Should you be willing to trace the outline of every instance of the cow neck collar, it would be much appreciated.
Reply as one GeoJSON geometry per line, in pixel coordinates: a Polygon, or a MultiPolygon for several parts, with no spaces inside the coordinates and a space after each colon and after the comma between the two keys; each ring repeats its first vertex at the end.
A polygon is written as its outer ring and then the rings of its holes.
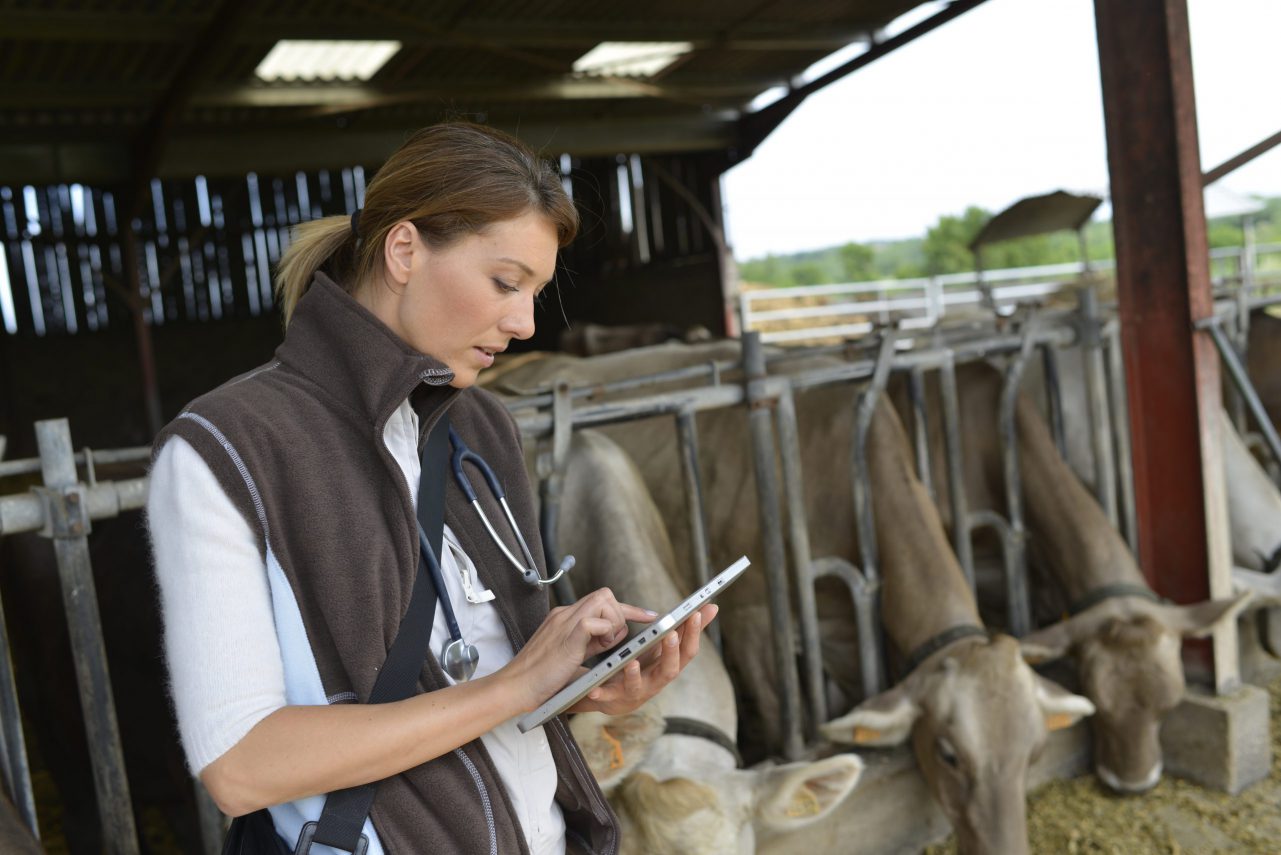
{"type": "Polygon", "coordinates": [[[737,768],[743,768],[743,759],[734,741],[721,729],[707,722],[690,718],[671,716],[664,718],[664,735],[679,735],[697,737],[714,743],[730,752],[734,758],[737,768]]]}
{"type": "Polygon", "coordinates": [[[986,628],[973,624],[961,624],[952,627],[932,637],[917,647],[908,655],[905,672],[910,673],[920,666],[926,659],[954,642],[964,638],[982,636],[987,638],[989,634],[986,628]]]}
{"type": "Polygon", "coordinates": [[[1115,583],[1093,589],[1070,604],[1068,610],[1069,616],[1075,616],[1108,599],[1126,596],[1136,596],[1157,603],[1166,601],[1145,585],[1132,583],[1115,583]]]}
{"type": "Polygon", "coordinates": [[[443,363],[412,348],[327,275],[317,271],[309,288],[298,302],[277,355],[281,362],[307,378],[329,397],[372,424],[380,427],[420,383],[432,388],[432,402],[415,400],[416,409],[433,409],[431,402],[443,404],[453,397],[448,386],[454,375],[443,363]]]}

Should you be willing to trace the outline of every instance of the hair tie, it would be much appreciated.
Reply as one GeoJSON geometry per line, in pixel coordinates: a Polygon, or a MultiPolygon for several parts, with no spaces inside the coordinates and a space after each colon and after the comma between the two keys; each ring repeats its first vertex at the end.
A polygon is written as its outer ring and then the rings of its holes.
{"type": "Polygon", "coordinates": [[[361,209],[357,208],[351,215],[350,224],[352,235],[358,238],[359,236],[359,220],[361,209]]]}

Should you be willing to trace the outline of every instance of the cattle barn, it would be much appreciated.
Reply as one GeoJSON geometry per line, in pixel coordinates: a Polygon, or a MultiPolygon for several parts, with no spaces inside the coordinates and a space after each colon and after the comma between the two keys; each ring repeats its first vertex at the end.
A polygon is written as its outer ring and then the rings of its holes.
{"type": "MultiPolygon", "coordinates": [[[[811,94],[981,5],[984,0],[796,0],[786,3],[636,3],[234,0],[43,0],[0,7],[0,488],[0,849],[33,853],[58,810],[69,850],[220,852],[223,817],[184,767],[164,693],[153,578],[137,512],[145,500],[147,443],[188,400],[269,359],[283,336],[270,278],[296,223],[359,209],[368,180],[411,131],[446,119],[472,119],[513,133],[553,160],[584,221],[578,240],[561,254],[555,290],[539,309],[536,335],[519,349],[557,351],[568,329],[637,324],[660,338],[701,330],[717,339],[742,334],[737,277],[724,233],[719,181],[811,94]],[[341,73],[281,72],[267,60],[313,41],[310,52],[348,52],[341,73]],[[856,43],[867,49],[809,80],[803,71],[856,43]],[[931,14],[891,37],[886,24],[924,6],[931,14]],[[753,100],[779,86],[783,94],[757,110],[753,100]],[[130,702],[149,691],[156,702],[142,713],[130,702]]],[[[757,464],[763,567],[769,573],[770,647],[781,699],[777,760],[815,761],[820,727],[844,711],[825,707],[805,523],[789,450],[796,443],[793,392],[838,381],[857,384],[855,470],[892,375],[905,377],[919,419],[909,430],[921,474],[929,470],[923,390],[939,383],[945,411],[964,359],[999,358],[1012,389],[1032,362],[1045,367],[1053,438],[1065,450],[1054,353],[1070,344],[1085,348],[1097,497],[1141,564],[1144,584],[1169,605],[1231,597],[1234,587],[1218,410],[1225,386],[1262,456],[1281,464],[1281,442],[1241,358],[1252,297],[1216,307],[1206,240],[1202,187],[1281,141],[1279,134],[1206,174],[1200,170],[1186,8],[1181,0],[1095,0],[1117,258],[1114,311],[1087,287],[1072,320],[1030,313],[916,349],[903,324],[829,350],[850,366],[788,381],[748,335],[738,360],[660,376],[624,406],[600,403],[633,381],[580,389],[553,380],[510,405],[529,441],[539,441],[546,549],[555,557],[555,511],[570,430],[657,414],[676,417],[697,575],[711,569],[697,455],[703,409],[747,404],[754,448],[757,464]],[[660,400],[657,396],[695,377],[694,389],[660,400]]],[[[1177,713],[1211,750],[1166,739],[1166,769],[1234,793],[1267,774],[1267,694],[1242,682],[1236,625],[1227,619],[1206,639],[1184,641],[1181,661],[1193,690],[1177,713]]],[[[959,486],[951,490],[952,545],[972,588],[976,583],[969,531],[989,527],[1004,545],[1002,624],[1018,637],[1033,631],[1011,393],[1001,403],[1009,507],[1003,516],[969,517],[959,486]]],[[[947,832],[904,750],[880,765],[881,801],[854,793],[827,835],[856,833],[860,810],[876,810],[863,851],[906,851],[947,832]]],[[[881,627],[878,561],[866,475],[855,471],[852,504],[859,532],[857,564],[831,573],[849,582],[858,628],[862,701],[892,683],[881,627]]],[[[1086,771],[1090,747],[1086,726],[1055,734],[1037,780],[1086,771]]],[[[797,843],[758,837],[761,851],[793,851],[797,843]]]]}

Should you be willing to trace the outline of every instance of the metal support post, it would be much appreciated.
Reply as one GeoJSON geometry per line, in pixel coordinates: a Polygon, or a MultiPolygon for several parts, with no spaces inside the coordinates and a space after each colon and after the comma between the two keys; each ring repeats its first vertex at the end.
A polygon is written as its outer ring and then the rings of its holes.
{"type": "Polygon", "coordinates": [[[928,414],[925,403],[924,374],[925,369],[920,365],[912,368],[908,374],[908,391],[912,413],[912,423],[916,470],[918,475],[931,499],[936,500],[936,492],[934,488],[929,446],[928,414]]]}
{"type": "Polygon", "coordinates": [[[1042,366],[1045,383],[1050,430],[1059,453],[1066,461],[1067,455],[1058,355],[1058,350],[1052,343],[1046,343],[1041,346],[1042,366]]]}
{"type": "Polygon", "coordinates": [[[84,718],[103,833],[109,852],[134,855],[139,851],[115,707],[111,689],[88,546],[89,516],[76,475],[68,424],[65,419],[39,421],[35,425],[45,488],[40,492],[47,505],[47,527],[43,534],[52,538],[58,568],[84,718]]]}
{"type": "Polygon", "coordinates": [[[1084,361],[1087,402],[1094,463],[1094,485],[1095,493],[1113,526],[1119,527],[1111,429],[1107,401],[1106,373],[1102,349],[1101,322],[1096,290],[1091,286],[1080,291],[1080,342],[1084,361]]]}
{"type": "Polygon", "coordinates": [[[192,783],[196,804],[202,845],[205,855],[221,855],[226,830],[226,820],[214,801],[198,778],[193,778],[192,783]]]}
{"type": "Polygon", "coordinates": [[[963,446],[960,428],[959,399],[955,371],[955,363],[951,351],[945,351],[939,366],[940,395],[942,407],[944,446],[949,486],[949,503],[952,520],[953,545],[964,573],[972,591],[977,588],[973,563],[973,549],[969,531],[969,513],[963,467],[963,446]]]}
{"type": "MultiPolygon", "coordinates": [[[[545,563],[548,573],[554,574],[561,559],[558,547],[558,524],[565,468],[572,439],[572,416],[573,408],[569,383],[563,379],[557,379],[553,391],[553,426],[551,451],[539,453],[537,464],[540,481],[540,525],[545,563]]],[[[566,606],[577,601],[570,575],[563,576],[552,584],[558,603],[566,606]]]]}
{"type": "Polygon", "coordinates": [[[4,612],[0,606],[0,745],[3,749],[3,771],[5,787],[26,826],[36,840],[40,839],[39,829],[29,765],[12,663],[4,612]]]}
{"type": "MultiPolygon", "coordinates": [[[[705,508],[699,464],[699,448],[695,415],[692,410],[686,409],[676,414],[676,421],[691,537],[690,545],[696,580],[700,586],[710,579],[710,561],[705,508]]],[[[719,622],[714,622],[706,629],[718,651],[723,650],[719,622]]]]}
{"type": "MultiPolygon", "coordinates": [[[[1184,0],[1094,0],[1115,235],[1118,310],[1126,367],[1140,545],[1144,570],[1157,592],[1183,605],[1232,591],[1230,542],[1219,438],[1222,389],[1214,344],[1208,335],[1192,332],[1195,323],[1215,313],[1210,282],[1201,167],[1187,9],[1184,0]]],[[[1217,690],[1227,691],[1238,682],[1236,622],[1228,622],[1215,631],[1212,650],[1194,641],[1185,644],[1185,671],[1192,680],[1211,678],[1217,690]]]]}
{"type": "Polygon", "coordinates": [[[1115,443],[1117,481],[1120,493],[1120,509],[1124,536],[1136,560],[1141,561],[1135,499],[1135,490],[1127,391],[1122,350],[1118,325],[1110,324],[1104,335],[1108,380],[1107,386],[1111,417],[1111,430],[1115,443]]]}
{"type": "MultiPolygon", "coordinates": [[[[857,628],[860,646],[868,639],[875,639],[875,649],[881,648],[879,559],[866,454],[866,442],[880,394],[885,387],[894,360],[896,333],[892,328],[883,331],[873,373],[869,384],[858,397],[855,407],[854,435],[852,439],[851,472],[856,527],[858,536],[862,574],[866,582],[874,606],[868,621],[857,628]]],[[[885,686],[885,670],[883,658],[879,656],[861,675],[866,698],[879,693],[885,686]]]]}
{"type": "Polygon", "coordinates": [[[1016,412],[1023,371],[1034,347],[1037,318],[1030,312],[1023,325],[1023,345],[1020,351],[1011,358],[1006,370],[1000,403],[1000,430],[1003,454],[1005,487],[1011,549],[1008,555],[1006,579],[1007,615],[1010,633],[1018,638],[1031,631],[1031,615],[1026,572],[1026,529],[1023,518],[1021,482],[1018,458],[1018,438],[1016,412]]]}
{"type": "Polygon", "coordinates": [[[795,650],[785,552],[779,516],[779,503],[773,431],[771,425],[770,408],[773,403],[763,387],[766,376],[764,354],[759,333],[751,332],[742,337],[746,390],[761,527],[772,628],[774,662],[781,695],[783,754],[787,760],[800,758],[803,747],[801,730],[800,689],[794,654],[795,650]]]}
{"type": "Polygon", "coordinates": [[[817,725],[828,720],[824,689],[821,645],[815,591],[815,581],[805,505],[799,434],[793,389],[789,387],[779,397],[775,415],[788,523],[792,562],[796,577],[804,684],[811,715],[807,718],[806,739],[812,741],[817,735],[817,725]]]}

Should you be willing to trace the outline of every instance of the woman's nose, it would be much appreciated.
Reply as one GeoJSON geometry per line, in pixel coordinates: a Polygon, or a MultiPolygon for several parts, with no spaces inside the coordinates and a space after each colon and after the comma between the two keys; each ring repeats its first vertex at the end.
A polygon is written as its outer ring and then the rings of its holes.
{"type": "Polygon", "coordinates": [[[503,319],[499,326],[502,331],[517,339],[523,340],[531,337],[535,331],[534,308],[534,297],[532,293],[518,302],[519,306],[513,308],[503,319]]]}

